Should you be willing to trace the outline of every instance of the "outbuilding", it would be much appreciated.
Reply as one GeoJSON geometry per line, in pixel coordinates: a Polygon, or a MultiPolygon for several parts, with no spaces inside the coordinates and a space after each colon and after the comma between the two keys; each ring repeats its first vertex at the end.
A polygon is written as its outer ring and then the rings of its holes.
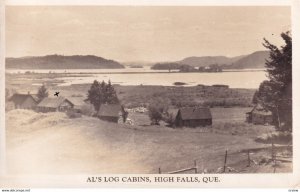
{"type": "Polygon", "coordinates": [[[14,106],[15,109],[35,109],[38,103],[36,99],[32,95],[28,93],[29,94],[21,94],[17,93],[10,97],[8,101],[12,102],[14,106]]]}
{"type": "Polygon", "coordinates": [[[272,112],[264,108],[262,105],[258,104],[256,105],[255,105],[251,111],[246,113],[246,120],[248,123],[259,124],[265,125],[266,124],[272,124],[273,122],[273,117],[272,112]]]}
{"type": "Polygon", "coordinates": [[[46,97],[37,105],[36,110],[39,112],[53,112],[57,111],[64,112],[68,110],[73,108],[74,106],[74,104],[70,101],[67,99],[63,97],[46,97]]]}
{"type": "Polygon", "coordinates": [[[102,104],[99,109],[98,114],[97,114],[100,119],[106,121],[118,123],[120,119],[122,119],[125,113],[126,113],[123,107],[119,104],[102,104]]]}
{"type": "Polygon", "coordinates": [[[205,108],[189,107],[184,107],[186,108],[181,108],[179,109],[175,119],[175,126],[178,127],[201,127],[208,126],[212,125],[212,117],[211,112],[209,108],[205,108]]]}

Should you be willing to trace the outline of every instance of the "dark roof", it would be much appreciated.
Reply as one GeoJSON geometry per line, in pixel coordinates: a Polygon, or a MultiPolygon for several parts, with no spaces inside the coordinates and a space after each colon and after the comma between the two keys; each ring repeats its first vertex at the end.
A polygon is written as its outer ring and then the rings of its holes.
{"type": "Polygon", "coordinates": [[[211,119],[212,117],[211,112],[209,108],[201,108],[189,107],[185,107],[187,108],[183,108],[179,109],[179,111],[181,115],[182,120],[187,120],[204,119],[211,119]]]}
{"type": "Polygon", "coordinates": [[[70,104],[74,106],[74,104],[67,99],[63,97],[47,97],[45,98],[36,106],[41,107],[56,108],[57,108],[65,101],[69,102],[70,104]]]}
{"type": "Polygon", "coordinates": [[[74,107],[76,108],[80,108],[84,105],[86,104],[86,103],[82,97],[69,97],[68,99],[72,104],[73,102],[74,107]]]}
{"type": "Polygon", "coordinates": [[[37,101],[32,95],[28,94],[19,94],[17,93],[15,94],[9,98],[9,101],[15,102],[14,103],[19,105],[23,103],[28,97],[31,97],[37,104],[37,101]]]}
{"type": "Polygon", "coordinates": [[[263,115],[272,115],[272,112],[264,108],[261,104],[256,104],[258,105],[255,105],[251,111],[251,113],[253,113],[263,115]]]}
{"type": "Polygon", "coordinates": [[[98,116],[115,117],[119,117],[119,112],[123,111],[122,110],[122,109],[121,105],[117,104],[102,104],[100,107],[100,108],[98,112],[98,116]]]}

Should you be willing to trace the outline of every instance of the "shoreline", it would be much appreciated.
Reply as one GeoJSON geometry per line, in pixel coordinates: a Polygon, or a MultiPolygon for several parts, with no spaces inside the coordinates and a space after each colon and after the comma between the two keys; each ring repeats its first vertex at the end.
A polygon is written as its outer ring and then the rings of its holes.
{"type": "MultiPolygon", "coordinates": [[[[225,73],[230,72],[256,72],[265,71],[265,69],[253,69],[229,70],[225,70],[221,72],[189,72],[171,71],[159,71],[153,70],[153,73],[152,71],[138,72],[53,72],[49,69],[7,69],[6,68],[5,73],[8,74],[25,74],[28,70],[29,74],[71,74],[74,74],[116,74],[156,74],[161,73],[165,74],[176,73],[181,73],[185,74],[187,73],[192,74],[196,73],[203,74],[208,74],[217,73],[217,74],[225,72],[225,73]],[[47,70],[51,71],[51,73],[47,72],[49,73],[34,72],[34,70],[47,70]],[[8,72],[7,70],[24,70],[24,72],[8,72]]],[[[60,69],[63,70],[75,70],[73,69],[60,69]]],[[[51,69],[54,70],[58,70],[56,69],[51,69]]],[[[95,69],[90,69],[93,70],[97,70],[95,69]]]]}

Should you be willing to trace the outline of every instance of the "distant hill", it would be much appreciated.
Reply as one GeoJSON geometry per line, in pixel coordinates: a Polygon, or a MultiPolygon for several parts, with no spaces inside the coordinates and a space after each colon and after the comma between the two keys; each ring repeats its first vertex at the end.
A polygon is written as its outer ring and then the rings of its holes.
{"type": "Polygon", "coordinates": [[[81,55],[66,56],[60,55],[49,55],[45,56],[32,57],[12,58],[6,58],[6,68],[29,69],[107,69],[124,68],[124,66],[117,62],[112,60],[108,60],[101,57],[90,55],[81,56],[81,55]]]}
{"type": "Polygon", "coordinates": [[[184,64],[181,64],[173,62],[166,62],[164,63],[157,63],[152,66],[151,69],[158,70],[169,70],[180,69],[180,67],[184,64]]]}
{"type": "Polygon", "coordinates": [[[233,57],[231,58],[223,56],[205,56],[201,57],[189,57],[185,58],[177,63],[184,64],[196,67],[204,67],[215,64],[222,65],[227,65],[231,64],[244,57],[244,56],[233,57]]]}
{"type": "Polygon", "coordinates": [[[204,67],[212,65],[217,65],[222,66],[222,68],[232,69],[236,69],[257,68],[264,68],[265,66],[265,60],[268,59],[269,55],[269,51],[258,51],[248,55],[244,55],[235,57],[215,56],[192,57],[187,57],[180,61],[178,61],[178,63],[186,65],[188,65],[196,67],[204,67]]]}
{"type": "Polygon", "coordinates": [[[226,66],[226,68],[233,69],[257,68],[264,68],[265,66],[265,62],[269,57],[269,51],[258,51],[242,58],[230,65],[226,66]]]}

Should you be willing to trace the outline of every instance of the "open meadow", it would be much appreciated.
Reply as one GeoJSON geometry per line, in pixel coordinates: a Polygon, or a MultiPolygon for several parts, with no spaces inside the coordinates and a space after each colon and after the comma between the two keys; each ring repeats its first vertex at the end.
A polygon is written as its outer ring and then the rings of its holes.
{"type": "MultiPolygon", "coordinates": [[[[266,150],[270,145],[255,142],[253,138],[262,133],[273,131],[271,126],[244,126],[242,120],[236,119],[235,131],[240,130],[238,134],[232,134],[231,127],[221,127],[213,124],[212,131],[203,132],[201,128],[191,129],[192,128],[174,129],[163,126],[142,126],[110,123],[102,121],[96,118],[83,116],[75,119],[70,119],[63,113],[58,112],[50,113],[37,113],[32,111],[19,109],[8,112],[6,116],[8,172],[16,174],[76,174],[84,173],[88,174],[105,173],[158,173],[159,166],[163,172],[167,172],[188,167],[196,160],[199,172],[215,172],[223,165],[225,149],[230,154],[228,158],[228,166],[239,166],[235,168],[241,172],[260,172],[263,168],[265,173],[273,171],[272,167],[254,165],[250,169],[246,166],[247,154],[241,151],[251,149],[257,152],[250,157],[258,163],[262,157],[270,158],[270,150],[266,150]],[[267,151],[257,153],[258,148],[267,151]]],[[[289,163],[276,170],[279,172],[289,171],[291,167],[289,163]]],[[[223,117],[213,111],[216,123],[223,117]]]]}
{"type": "MultiPolygon", "coordinates": [[[[89,174],[104,173],[158,173],[159,168],[165,173],[192,166],[196,160],[198,172],[209,172],[214,173],[219,172],[224,162],[224,153],[228,150],[228,172],[273,172],[273,168],[269,161],[271,155],[270,144],[257,143],[254,139],[263,134],[274,132],[274,127],[270,125],[254,125],[245,122],[245,113],[252,109],[251,101],[255,90],[251,89],[235,89],[202,85],[190,87],[176,86],[128,86],[114,85],[119,99],[127,110],[137,107],[146,107],[153,98],[165,98],[169,105],[174,107],[187,106],[205,106],[211,108],[213,126],[202,128],[170,128],[163,122],[158,125],[151,125],[147,112],[129,112],[128,118],[132,119],[132,124],[119,124],[102,121],[97,118],[84,116],[77,118],[70,118],[63,112],[39,113],[29,110],[10,110],[6,114],[8,172],[19,174],[33,174],[37,173],[62,174],[85,173],[89,174]],[[250,150],[251,157],[251,167],[247,166],[249,162],[247,154],[250,150]],[[21,162],[18,157],[23,157],[21,162]]],[[[61,87],[55,77],[67,74],[11,74],[6,76],[6,87],[11,92],[28,93],[35,94],[41,83],[45,84],[51,97],[54,92],[59,91],[61,96],[72,99],[85,100],[90,84],[77,84],[61,87]]],[[[290,163],[282,163],[276,172],[289,172],[292,168],[290,163]]],[[[291,148],[283,148],[280,153],[291,153],[291,148]]],[[[75,74],[80,78],[80,74],[75,74]]]]}

